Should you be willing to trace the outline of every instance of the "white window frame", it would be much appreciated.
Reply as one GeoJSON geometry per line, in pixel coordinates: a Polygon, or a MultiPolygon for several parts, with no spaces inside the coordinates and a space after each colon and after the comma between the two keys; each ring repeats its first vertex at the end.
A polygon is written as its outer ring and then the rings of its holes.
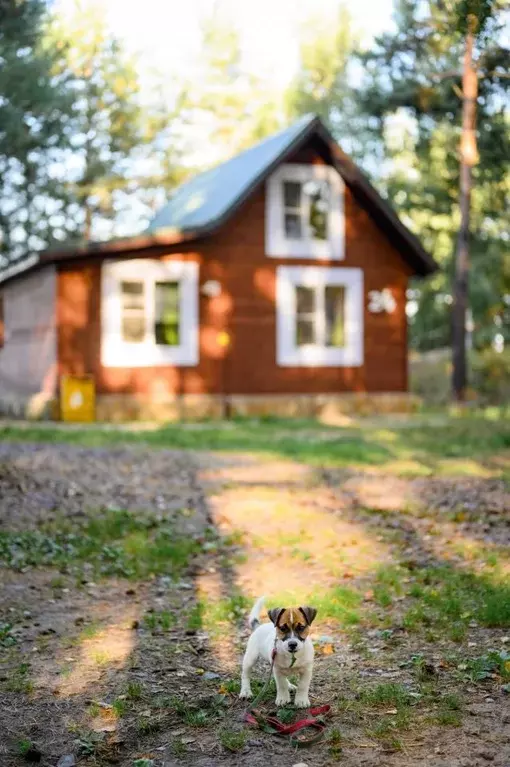
{"type": "MultiPolygon", "coordinates": [[[[298,366],[303,367],[360,367],[364,361],[364,303],[363,270],[355,268],[308,266],[278,266],[276,278],[277,347],[277,365],[284,367],[298,366]],[[314,287],[341,286],[345,288],[344,310],[345,314],[345,345],[341,347],[330,347],[313,344],[298,346],[296,342],[296,325],[297,311],[296,286],[314,287]]],[[[324,322],[324,317],[318,316],[317,321],[324,322]]]]}
{"type": "Polygon", "coordinates": [[[103,366],[110,367],[195,366],[199,360],[199,312],[198,289],[199,268],[197,263],[182,261],[164,261],[144,259],[104,262],[102,266],[101,297],[101,361],[103,366]],[[155,339],[155,283],[162,281],[178,281],[180,285],[179,295],[180,303],[179,324],[180,344],[176,346],[158,345],[155,339]],[[146,311],[146,339],[140,343],[126,342],[122,337],[122,306],[121,283],[130,280],[141,281],[145,283],[146,311]]]}
{"type": "Polygon", "coordinates": [[[301,258],[323,258],[342,261],[345,252],[344,185],[342,178],[332,166],[305,164],[282,164],[269,178],[266,185],[265,247],[267,256],[278,258],[286,257],[301,258]],[[328,214],[328,232],[325,240],[305,236],[301,238],[289,238],[285,231],[284,181],[303,183],[313,181],[328,181],[330,188],[330,208],[328,214]]]}

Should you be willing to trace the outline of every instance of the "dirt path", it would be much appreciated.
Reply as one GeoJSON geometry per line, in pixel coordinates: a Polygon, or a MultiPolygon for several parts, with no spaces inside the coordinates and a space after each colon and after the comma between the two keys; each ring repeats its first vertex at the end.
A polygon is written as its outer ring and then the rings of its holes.
{"type": "Polygon", "coordinates": [[[291,765],[303,761],[312,767],[329,764],[452,767],[510,764],[510,678],[509,495],[503,482],[492,478],[404,479],[373,472],[323,471],[295,463],[239,456],[3,444],[0,448],[0,571],[0,681],[3,704],[0,708],[0,766],[19,767],[39,755],[42,767],[56,767],[61,756],[73,756],[77,764],[146,767],[237,765],[291,765]],[[242,726],[242,707],[237,698],[239,661],[246,638],[245,617],[252,599],[264,592],[271,604],[309,601],[319,608],[315,634],[317,659],[312,686],[313,702],[330,702],[333,709],[326,740],[306,752],[294,753],[285,742],[242,726]]]}

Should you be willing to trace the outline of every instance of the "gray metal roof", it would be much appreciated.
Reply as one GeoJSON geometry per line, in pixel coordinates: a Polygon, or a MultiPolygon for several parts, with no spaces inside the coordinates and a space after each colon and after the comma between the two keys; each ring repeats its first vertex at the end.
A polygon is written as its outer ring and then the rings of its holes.
{"type": "Polygon", "coordinates": [[[239,201],[244,199],[259,179],[293,144],[317,118],[313,115],[306,115],[286,129],[266,139],[222,164],[198,175],[178,187],[169,202],[158,212],[149,225],[147,232],[153,234],[169,229],[176,229],[183,232],[209,229],[220,222],[239,201]]]}
{"type": "Polygon", "coordinates": [[[149,254],[155,247],[160,253],[161,247],[192,241],[210,234],[219,228],[272,172],[282,162],[312,137],[319,139],[329,153],[330,161],[340,174],[358,202],[369,214],[398,250],[402,257],[412,268],[415,274],[425,276],[437,270],[437,264],[423,248],[415,235],[408,230],[388,203],[381,196],[351,159],[345,155],[320,119],[314,115],[306,115],[290,126],[222,164],[193,178],[178,188],[170,200],[154,218],[145,233],[140,236],[93,243],[72,244],[32,254],[0,271],[0,284],[16,279],[33,270],[49,264],[94,257],[131,257],[137,253],[149,254]]]}

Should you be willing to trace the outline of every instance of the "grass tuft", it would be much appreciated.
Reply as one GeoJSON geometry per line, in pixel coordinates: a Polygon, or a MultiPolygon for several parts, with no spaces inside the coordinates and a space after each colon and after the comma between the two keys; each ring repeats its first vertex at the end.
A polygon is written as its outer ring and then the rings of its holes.
{"type": "Polygon", "coordinates": [[[371,689],[361,692],[361,701],[368,705],[376,707],[386,705],[393,705],[397,707],[402,707],[409,706],[412,700],[409,691],[403,685],[395,683],[382,683],[371,689]]]}
{"type": "Polygon", "coordinates": [[[235,753],[243,750],[246,744],[247,738],[247,732],[244,730],[222,729],[219,733],[219,740],[222,746],[227,750],[235,753]]]}

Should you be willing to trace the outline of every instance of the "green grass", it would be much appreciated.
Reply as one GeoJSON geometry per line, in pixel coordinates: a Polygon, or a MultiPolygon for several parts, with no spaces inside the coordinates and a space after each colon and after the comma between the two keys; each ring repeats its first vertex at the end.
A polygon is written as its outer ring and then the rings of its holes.
{"type": "Polygon", "coordinates": [[[397,708],[409,706],[412,700],[408,690],[403,685],[395,683],[381,683],[374,687],[362,692],[360,698],[362,702],[369,706],[376,707],[392,705],[397,708]]]}
{"type": "Polygon", "coordinates": [[[360,622],[361,618],[358,609],[362,602],[362,595],[347,587],[339,586],[324,592],[317,592],[310,595],[308,601],[316,608],[322,619],[331,618],[337,620],[341,625],[348,626],[354,625],[360,622]]]}
{"type": "Polygon", "coordinates": [[[117,717],[121,718],[125,715],[128,710],[128,701],[124,698],[118,698],[113,701],[112,707],[117,717]]]}
{"type": "Polygon", "coordinates": [[[197,450],[248,451],[294,459],[313,465],[380,465],[399,460],[420,462],[424,466],[417,473],[432,470],[435,462],[443,458],[475,459],[510,447],[510,419],[503,411],[499,419],[493,419],[491,411],[480,411],[466,416],[454,416],[443,413],[435,417],[413,416],[395,421],[379,419],[382,428],[374,428],[373,418],[365,423],[362,419],[347,428],[328,427],[311,420],[267,418],[253,419],[238,419],[228,422],[203,422],[196,424],[175,424],[162,426],[151,431],[144,430],[105,428],[94,426],[84,428],[32,425],[28,427],[6,426],[0,429],[0,440],[26,440],[34,442],[60,442],[90,446],[110,446],[130,444],[160,448],[175,448],[197,450]]]}
{"type": "Polygon", "coordinates": [[[206,710],[200,709],[196,710],[188,709],[185,713],[183,717],[183,721],[188,725],[192,727],[202,728],[207,726],[210,722],[210,718],[209,714],[206,710]]]}
{"type": "Polygon", "coordinates": [[[168,611],[153,611],[146,614],[143,621],[145,627],[153,631],[160,629],[166,631],[176,624],[176,616],[168,611]]]}
{"type": "Polygon", "coordinates": [[[77,574],[84,563],[91,565],[95,578],[110,576],[121,576],[129,578],[143,578],[155,574],[179,575],[187,564],[191,556],[199,551],[199,546],[193,539],[177,536],[173,528],[166,522],[161,522],[149,514],[136,514],[131,512],[107,510],[93,514],[83,520],[74,520],[59,519],[34,531],[0,533],[0,564],[16,570],[39,566],[52,566],[77,574]]]}
{"type": "Polygon", "coordinates": [[[224,716],[225,699],[223,695],[214,695],[191,703],[175,696],[166,701],[166,707],[173,711],[186,725],[196,728],[205,728],[224,716]]]}
{"type": "Polygon", "coordinates": [[[33,748],[33,744],[31,740],[26,738],[21,738],[17,743],[16,750],[20,756],[24,756],[33,748]]]}
{"type": "Polygon", "coordinates": [[[26,694],[30,694],[33,690],[33,684],[29,677],[30,669],[30,664],[26,663],[20,663],[18,667],[13,671],[8,679],[3,686],[6,691],[26,694]]]}
{"type": "Polygon", "coordinates": [[[461,712],[453,710],[443,709],[445,710],[439,710],[435,716],[435,721],[439,724],[445,726],[452,726],[459,727],[462,723],[462,716],[461,712]]]}
{"type": "Polygon", "coordinates": [[[136,701],[142,699],[144,695],[144,689],[141,683],[137,682],[129,682],[126,689],[126,698],[132,701],[136,701]]]}
{"type": "Polygon", "coordinates": [[[200,630],[203,626],[203,619],[205,607],[202,602],[197,602],[192,608],[189,613],[187,617],[186,624],[187,630],[192,631],[196,631],[200,630]]]}
{"type": "Polygon", "coordinates": [[[461,697],[457,694],[453,693],[448,693],[442,697],[441,701],[441,705],[444,710],[455,711],[460,711],[462,708],[462,701],[461,697]]]}
{"type": "Polygon", "coordinates": [[[222,746],[229,751],[234,752],[238,752],[243,750],[246,744],[247,738],[247,734],[246,730],[221,729],[219,733],[219,740],[222,746]]]}
{"type": "Polygon", "coordinates": [[[494,572],[481,576],[465,571],[459,571],[447,566],[432,568],[425,568],[417,574],[416,581],[408,592],[414,603],[404,616],[404,626],[411,631],[426,627],[440,626],[447,630],[452,641],[463,641],[468,623],[474,619],[480,624],[489,628],[506,628],[510,626],[510,584],[494,572]]]}

